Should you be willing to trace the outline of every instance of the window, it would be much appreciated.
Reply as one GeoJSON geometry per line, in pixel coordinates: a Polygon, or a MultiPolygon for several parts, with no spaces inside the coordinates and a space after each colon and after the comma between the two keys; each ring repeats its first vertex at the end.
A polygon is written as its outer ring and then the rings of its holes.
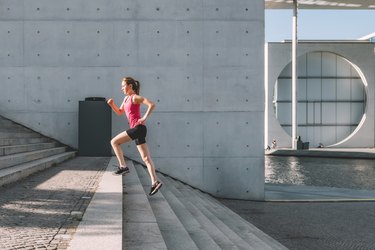
{"type": "MultiPolygon", "coordinates": [[[[345,58],[329,52],[313,52],[304,55],[298,58],[298,90],[297,95],[298,103],[297,107],[298,129],[298,133],[301,137],[303,141],[309,141],[311,146],[317,146],[320,142],[324,145],[332,145],[346,138],[355,130],[363,116],[365,110],[366,100],[365,87],[357,71],[345,58]]],[[[275,85],[273,100],[275,114],[280,124],[287,133],[291,135],[291,64],[288,64],[281,73],[275,85]]]]}

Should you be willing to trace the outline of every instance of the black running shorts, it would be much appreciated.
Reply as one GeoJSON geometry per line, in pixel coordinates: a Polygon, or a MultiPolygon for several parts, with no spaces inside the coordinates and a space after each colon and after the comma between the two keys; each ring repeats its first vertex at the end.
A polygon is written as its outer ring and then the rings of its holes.
{"type": "Polygon", "coordinates": [[[137,125],[137,126],[126,131],[129,136],[132,140],[135,140],[135,144],[138,145],[140,145],[146,143],[146,142],[145,138],[147,133],[147,129],[145,125],[139,124],[141,125],[137,125]]]}

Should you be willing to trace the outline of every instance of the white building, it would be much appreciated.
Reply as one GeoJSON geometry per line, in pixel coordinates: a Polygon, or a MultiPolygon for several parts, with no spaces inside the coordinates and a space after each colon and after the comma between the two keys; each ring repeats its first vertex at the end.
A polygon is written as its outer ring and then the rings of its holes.
{"type": "MultiPolygon", "coordinates": [[[[298,50],[298,71],[297,114],[298,134],[302,140],[310,143],[310,147],[315,147],[321,144],[334,147],[374,147],[374,118],[375,54],[374,33],[360,40],[348,41],[299,41],[298,50]]],[[[268,129],[265,136],[267,145],[271,145],[271,140],[276,139],[278,147],[292,147],[291,126],[291,46],[289,41],[279,43],[269,43],[266,47],[266,78],[268,122],[266,118],[268,129]]]]}

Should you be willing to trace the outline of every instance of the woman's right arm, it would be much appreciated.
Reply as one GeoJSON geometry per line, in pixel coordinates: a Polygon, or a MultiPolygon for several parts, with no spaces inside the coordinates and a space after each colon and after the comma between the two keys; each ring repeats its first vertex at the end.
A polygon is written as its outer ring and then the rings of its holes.
{"type": "Polygon", "coordinates": [[[107,100],[107,103],[112,109],[116,114],[120,116],[121,115],[124,113],[124,110],[117,107],[112,98],[111,98],[107,100]]]}

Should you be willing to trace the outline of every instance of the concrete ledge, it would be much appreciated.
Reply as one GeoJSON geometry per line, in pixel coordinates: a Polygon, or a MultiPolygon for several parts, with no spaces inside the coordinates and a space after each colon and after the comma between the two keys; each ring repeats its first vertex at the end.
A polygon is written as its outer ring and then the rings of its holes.
{"type": "Polygon", "coordinates": [[[98,188],[79,225],[68,249],[71,250],[100,250],[105,249],[118,250],[122,250],[122,199],[123,199],[122,180],[121,176],[116,176],[112,175],[114,167],[112,166],[116,163],[116,159],[113,156],[104,174],[98,188]]]}
{"type": "Polygon", "coordinates": [[[304,150],[296,150],[284,148],[274,149],[267,151],[265,151],[265,155],[278,156],[289,156],[316,157],[339,158],[345,158],[368,159],[375,159],[375,148],[320,148],[304,150]]]}
{"type": "Polygon", "coordinates": [[[265,184],[266,201],[277,202],[352,202],[359,201],[357,202],[368,201],[375,201],[375,191],[367,190],[358,190],[342,188],[324,187],[310,186],[296,185],[274,184],[265,184]]]}

